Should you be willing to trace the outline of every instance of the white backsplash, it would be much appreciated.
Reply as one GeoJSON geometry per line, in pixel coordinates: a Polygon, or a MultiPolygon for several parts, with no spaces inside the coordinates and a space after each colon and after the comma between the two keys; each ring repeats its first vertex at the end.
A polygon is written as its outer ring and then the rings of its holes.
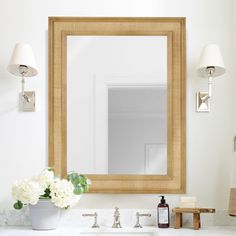
{"type": "MultiPolygon", "coordinates": [[[[62,216],[61,225],[68,227],[72,226],[75,227],[91,227],[94,221],[94,217],[83,217],[82,214],[85,213],[93,213],[96,211],[98,214],[98,223],[100,226],[111,227],[113,223],[113,219],[114,209],[72,209],[68,210],[64,210],[62,216]]],[[[136,212],[145,213],[150,213],[152,217],[141,217],[140,222],[142,226],[153,226],[157,225],[156,216],[157,213],[155,209],[119,209],[121,215],[120,220],[122,227],[133,227],[136,222],[136,212]]],[[[29,212],[27,206],[22,210],[4,211],[0,213],[0,226],[13,226],[30,225],[30,221],[29,212]]],[[[225,209],[224,211],[218,211],[214,214],[201,214],[201,224],[204,228],[204,226],[229,226],[236,225],[236,217],[230,217],[225,209]]],[[[183,226],[186,227],[192,226],[192,214],[184,214],[183,221],[183,226]]],[[[175,215],[171,214],[171,226],[174,227],[174,216],[175,215]]]]}

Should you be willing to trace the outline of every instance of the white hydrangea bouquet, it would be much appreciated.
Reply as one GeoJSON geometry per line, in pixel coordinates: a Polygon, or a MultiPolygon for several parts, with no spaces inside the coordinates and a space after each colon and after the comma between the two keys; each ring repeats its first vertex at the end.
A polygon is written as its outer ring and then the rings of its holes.
{"type": "Polygon", "coordinates": [[[67,209],[79,202],[80,194],[87,192],[89,187],[90,181],[83,175],[73,172],[67,175],[66,179],[61,179],[59,176],[55,175],[53,169],[49,168],[40,173],[38,176],[35,176],[31,179],[24,180],[15,182],[12,188],[12,195],[15,201],[14,208],[17,209],[21,209],[25,205],[29,204],[36,205],[40,199],[47,199],[51,201],[56,207],[61,208],[67,209]]]}

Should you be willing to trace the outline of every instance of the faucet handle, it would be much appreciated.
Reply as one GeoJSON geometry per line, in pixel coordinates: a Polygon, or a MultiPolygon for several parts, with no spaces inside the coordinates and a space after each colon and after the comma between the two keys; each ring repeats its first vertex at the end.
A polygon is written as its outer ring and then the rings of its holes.
{"type": "Polygon", "coordinates": [[[120,208],[116,207],[115,208],[114,216],[119,216],[120,214],[119,209],[120,208]]]}
{"type": "Polygon", "coordinates": [[[87,216],[92,217],[94,217],[94,225],[93,223],[92,228],[99,228],[99,226],[97,222],[97,218],[98,216],[97,212],[92,213],[94,214],[87,214],[89,213],[82,214],[82,216],[87,217],[87,216]]]}
{"type": "Polygon", "coordinates": [[[120,221],[120,215],[119,208],[117,207],[115,207],[114,218],[114,222],[112,226],[112,228],[122,228],[120,221]]]}
{"type": "Polygon", "coordinates": [[[147,217],[151,217],[151,214],[140,214],[138,211],[136,214],[137,220],[135,226],[134,224],[134,228],[142,228],[142,227],[139,221],[140,219],[140,217],[147,216],[147,217]]]}

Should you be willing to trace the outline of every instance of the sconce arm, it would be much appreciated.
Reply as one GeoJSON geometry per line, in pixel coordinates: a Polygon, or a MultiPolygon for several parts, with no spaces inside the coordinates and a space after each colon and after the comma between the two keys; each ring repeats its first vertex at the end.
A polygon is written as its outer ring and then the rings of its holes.
{"type": "Polygon", "coordinates": [[[22,89],[21,93],[23,98],[28,102],[32,101],[31,100],[30,97],[25,94],[25,80],[24,76],[26,72],[27,74],[28,67],[24,65],[20,65],[19,68],[19,70],[21,74],[21,86],[22,84],[21,89],[22,87],[21,91],[22,89]]]}
{"type": "Polygon", "coordinates": [[[205,102],[209,99],[211,98],[212,94],[212,77],[210,74],[208,77],[208,92],[205,96],[201,97],[201,101],[204,102],[205,102]]]}

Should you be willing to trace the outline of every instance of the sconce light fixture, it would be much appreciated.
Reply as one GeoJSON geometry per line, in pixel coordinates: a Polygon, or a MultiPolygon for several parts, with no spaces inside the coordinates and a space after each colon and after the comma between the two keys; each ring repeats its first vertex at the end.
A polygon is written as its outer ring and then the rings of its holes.
{"type": "Polygon", "coordinates": [[[198,112],[208,112],[210,111],[210,107],[209,100],[211,98],[212,94],[212,78],[219,76],[225,73],[225,68],[224,64],[219,48],[216,44],[210,44],[205,46],[202,52],[197,70],[199,76],[208,78],[208,92],[202,92],[202,91],[197,93],[196,110],[198,112]]]}
{"type": "Polygon", "coordinates": [[[21,89],[20,98],[20,110],[23,111],[35,111],[35,92],[33,91],[26,91],[24,90],[25,84],[25,77],[32,77],[38,74],[38,71],[33,52],[31,46],[27,44],[23,43],[20,43],[16,44],[10,60],[10,62],[7,69],[13,75],[21,77],[22,91],[21,89]]]}

